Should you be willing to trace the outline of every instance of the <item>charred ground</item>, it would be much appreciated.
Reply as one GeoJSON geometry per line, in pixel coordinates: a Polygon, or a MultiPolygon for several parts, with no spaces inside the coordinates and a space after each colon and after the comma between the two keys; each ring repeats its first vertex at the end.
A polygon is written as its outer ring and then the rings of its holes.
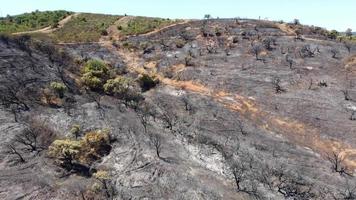
{"type": "Polygon", "coordinates": [[[181,199],[354,199],[356,194],[353,173],[356,166],[355,130],[356,126],[355,47],[350,41],[330,39],[330,33],[320,28],[266,21],[233,19],[182,21],[164,21],[165,26],[134,35],[120,34],[119,26],[125,27],[135,17],[121,17],[102,34],[100,41],[62,43],[50,42],[50,36],[40,35],[47,38],[45,42],[37,36],[2,36],[0,40],[1,99],[1,132],[0,197],[4,199],[181,199]],[[83,77],[86,72],[86,67],[93,59],[100,60],[107,68],[108,72],[90,72],[104,82],[130,80],[130,85],[124,93],[110,90],[101,85],[88,85],[83,77]]]}

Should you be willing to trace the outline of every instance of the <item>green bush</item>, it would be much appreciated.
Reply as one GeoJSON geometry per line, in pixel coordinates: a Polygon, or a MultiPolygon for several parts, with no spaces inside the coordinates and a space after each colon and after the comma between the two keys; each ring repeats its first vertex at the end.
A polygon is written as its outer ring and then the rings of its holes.
{"type": "Polygon", "coordinates": [[[109,71],[108,67],[103,61],[97,60],[89,60],[84,66],[83,70],[83,74],[81,79],[83,83],[91,89],[96,90],[102,89],[102,87],[109,75],[109,71]]]}
{"type": "Polygon", "coordinates": [[[340,35],[338,31],[334,30],[333,30],[329,32],[328,33],[328,38],[333,39],[335,39],[340,35]]]}
{"type": "Polygon", "coordinates": [[[103,81],[99,78],[96,76],[95,76],[93,72],[89,72],[84,74],[83,75],[81,79],[84,84],[85,85],[89,87],[89,88],[94,90],[101,89],[102,85],[103,85],[103,81]]]}
{"type": "Polygon", "coordinates": [[[62,97],[63,99],[64,93],[67,89],[67,88],[63,83],[57,82],[51,82],[50,85],[51,89],[55,91],[61,99],[62,97]]]}
{"type": "Polygon", "coordinates": [[[48,153],[50,157],[56,159],[57,163],[66,168],[69,169],[72,167],[72,162],[75,161],[81,164],[91,165],[94,162],[109,153],[111,149],[110,142],[110,138],[107,130],[96,130],[98,131],[93,131],[86,133],[84,137],[78,140],[68,139],[69,138],[55,140],[50,146],[48,153]]]}
{"type": "Polygon", "coordinates": [[[138,87],[135,83],[131,78],[127,78],[123,76],[119,76],[114,79],[110,79],[105,83],[103,87],[105,92],[110,95],[114,95],[119,98],[123,100],[126,106],[130,106],[136,108],[138,104],[143,98],[138,87]]]}
{"type": "Polygon", "coordinates": [[[93,72],[93,73],[101,76],[102,75],[107,74],[108,70],[108,68],[106,64],[102,61],[93,59],[94,60],[89,60],[84,66],[84,73],[93,72]]]}
{"type": "Polygon", "coordinates": [[[105,83],[103,87],[105,92],[110,95],[113,95],[122,96],[126,93],[127,93],[130,88],[131,87],[133,86],[133,82],[132,79],[124,77],[125,76],[119,76],[114,79],[110,79],[105,83]]]}

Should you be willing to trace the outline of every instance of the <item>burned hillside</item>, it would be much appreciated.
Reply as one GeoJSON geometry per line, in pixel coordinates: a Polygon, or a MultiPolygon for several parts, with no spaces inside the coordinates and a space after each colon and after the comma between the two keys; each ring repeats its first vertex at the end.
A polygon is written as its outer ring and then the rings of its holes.
{"type": "Polygon", "coordinates": [[[329,32],[321,28],[261,20],[237,19],[208,19],[204,20],[156,21],[157,27],[152,30],[133,30],[134,34],[130,34],[130,23],[149,23],[140,18],[139,22],[132,22],[136,17],[124,16],[107,28],[98,41],[80,42],[64,42],[52,41],[49,35],[26,35],[11,36],[5,35],[0,38],[0,94],[1,116],[0,135],[1,139],[0,195],[2,199],[281,199],[356,199],[354,171],[356,167],[356,151],[355,142],[356,114],[355,59],[356,47],[349,41],[330,38],[329,32]]]}

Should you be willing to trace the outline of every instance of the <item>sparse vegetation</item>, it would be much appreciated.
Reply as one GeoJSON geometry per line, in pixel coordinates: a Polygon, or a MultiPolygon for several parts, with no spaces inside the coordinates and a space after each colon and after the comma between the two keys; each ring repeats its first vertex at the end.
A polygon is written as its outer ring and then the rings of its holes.
{"type": "Polygon", "coordinates": [[[45,12],[36,11],[19,15],[13,16],[8,16],[0,18],[0,32],[10,33],[27,31],[36,30],[42,28],[52,26],[50,27],[55,27],[58,22],[66,17],[72,13],[67,11],[61,10],[57,11],[43,11],[45,12]]]}
{"type": "Polygon", "coordinates": [[[67,23],[60,29],[54,32],[50,35],[55,41],[60,42],[97,42],[103,33],[105,34],[104,30],[105,30],[118,19],[118,16],[111,15],[91,14],[80,14],[72,19],[67,23]]]}
{"type": "Polygon", "coordinates": [[[54,89],[54,93],[55,91],[61,99],[62,97],[63,99],[64,93],[67,89],[67,88],[63,83],[57,82],[51,82],[50,86],[53,91],[54,89]]]}
{"type": "Polygon", "coordinates": [[[174,22],[174,21],[167,19],[156,18],[138,17],[133,18],[135,19],[130,20],[126,26],[123,25],[118,27],[118,29],[122,34],[127,35],[135,35],[147,33],[154,30],[168,25],[174,22]]]}

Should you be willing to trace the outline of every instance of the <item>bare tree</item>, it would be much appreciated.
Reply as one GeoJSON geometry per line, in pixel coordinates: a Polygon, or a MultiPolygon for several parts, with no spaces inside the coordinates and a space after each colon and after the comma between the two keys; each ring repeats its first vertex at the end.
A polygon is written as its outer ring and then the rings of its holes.
{"type": "Polygon", "coordinates": [[[160,153],[162,149],[162,137],[158,134],[151,134],[149,138],[152,146],[155,148],[156,154],[158,158],[161,158],[160,153]]]}
{"type": "Polygon", "coordinates": [[[344,44],[345,47],[348,51],[348,53],[351,53],[352,45],[352,43],[350,42],[345,41],[344,44]]]}
{"type": "Polygon", "coordinates": [[[16,155],[18,158],[20,162],[24,163],[25,161],[24,157],[22,156],[22,152],[20,152],[20,150],[15,146],[15,142],[12,142],[5,145],[6,150],[5,148],[5,153],[7,153],[11,155],[16,155]]]}
{"type": "Polygon", "coordinates": [[[272,45],[276,45],[276,39],[272,37],[268,37],[264,39],[263,38],[262,43],[266,49],[270,51],[273,50],[272,45]]]}
{"type": "Polygon", "coordinates": [[[342,89],[342,93],[344,94],[344,99],[347,101],[349,101],[353,99],[350,97],[349,90],[347,89],[343,90],[342,89]]]}
{"type": "Polygon", "coordinates": [[[161,112],[162,111],[161,115],[161,119],[166,123],[166,128],[167,128],[172,131],[174,126],[175,126],[178,120],[178,118],[175,114],[170,108],[160,107],[161,112]]]}
{"type": "Polygon", "coordinates": [[[259,55],[263,50],[263,46],[260,44],[252,44],[251,49],[250,47],[250,52],[255,55],[256,59],[257,60],[261,60],[259,59],[259,55]]]}
{"type": "Polygon", "coordinates": [[[286,54],[285,59],[286,57],[286,62],[287,62],[290,69],[292,69],[294,61],[289,54],[286,54]]]}
{"type": "Polygon", "coordinates": [[[149,118],[151,113],[149,105],[146,103],[145,103],[140,106],[139,107],[137,111],[137,114],[139,118],[141,123],[144,128],[145,133],[147,133],[147,127],[149,123],[149,118]]]}
{"type": "Polygon", "coordinates": [[[341,52],[337,49],[333,48],[329,51],[332,53],[332,58],[337,59],[338,58],[338,54],[341,52]]]}
{"type": "Polygon", "coordinates": [[[344,189],[339,191],[339,195],[341,198],[339,199],[355,200],[356,198],[356,185],[354,181],[354,183],[350,183],[349,179],[348,181],[347,179],[344,187],[344,189]]]}
{"type": "Polygon", "coordinates": [[[16,142],[24,146],[26,150],[33,152],[34,151],[40,151],[47,148],[53,141],[56,135],[54,131],[49,128],[46,124],[46,120],[42,121],[44,122],[32,121],[27,125],[27,126],[21,133],[16,135],[14,138],[14,142],[16,142]]]}
{"type": "Polygon", "coordinates": [[[299,53],[302,58],[309,57],[314,57],[315,55],[315,53],[316,49],[312,50],[310,45],[305,45],[300,49],[299,53]]]}
{"type": "Polygon", "coordinates": [[[7,107],[10,107],[11,105],[15,105],[17,109],[15,110],[23,111],[27,111],[30,109],[26,102],[20,97],[20,90],[12,85],[5,85],[5,83],[3,83],[0,87],[0,91],[2,95],[0,95],[0,105],[7,107]]]}
{"type": "Polygon", "coordinates": [[[246,177],[248,168],[242,163],[240,162],[234,162],[231,166],[230,168],[232,173],[234,177],[235,185],[236,183],[236,188],[238,192],[243,191],[243,189],[241,185],[241,183],[246,177]]]}
{"type": "Polygon", "coordinates": [[[192,106],[189,101],[187,97],[188,96],[184,96],[183,95],[182,100],[184,104],[184,107],[186,111],[191,111],[192,110],[192,106]]]}
{"type": "Polygon", "coordinates": [[[350,120],[354,120],[352,121],[356,120],[356,110],[353,110],[350,117],[350,120]]]}
{"type": "Polygon", "coordinates": [[[26,149],[30,151],[32,151],[30,152],[37,151],[39,146],[38,147],[38,142],[39,132],[35,130],[30,128],[26,128],[23,132],[15,136],[14,141],[23,145],[28,148],[26,149]]]}
{"type": "Polygon", "coordinates": [[[247,131],[245,131],[244,125],[242,121],[238,119],[236,120],[237,122],[237,127],[239,131],[240,131],[242,135],[246,136],[248,134],[247,131]]]}
{"type": "Polygon", "coordinates": [[[327,160],[331,163],[332,170],[335,172],[339,173],[341,175],[347,175],[351,176],[351,175],[348,168],[347,167],[344,163],[345,158],[340,152],[334,151],[326,155],[327,160]]]}
{"type": "Polygon", "coordinates": [[[273,83],[275,90],[277,94],[284,92],[286,92],[286,90],[282,88],[281,84],[281,80],[279,78],[275,78],[273,81],[273,83]]]}

